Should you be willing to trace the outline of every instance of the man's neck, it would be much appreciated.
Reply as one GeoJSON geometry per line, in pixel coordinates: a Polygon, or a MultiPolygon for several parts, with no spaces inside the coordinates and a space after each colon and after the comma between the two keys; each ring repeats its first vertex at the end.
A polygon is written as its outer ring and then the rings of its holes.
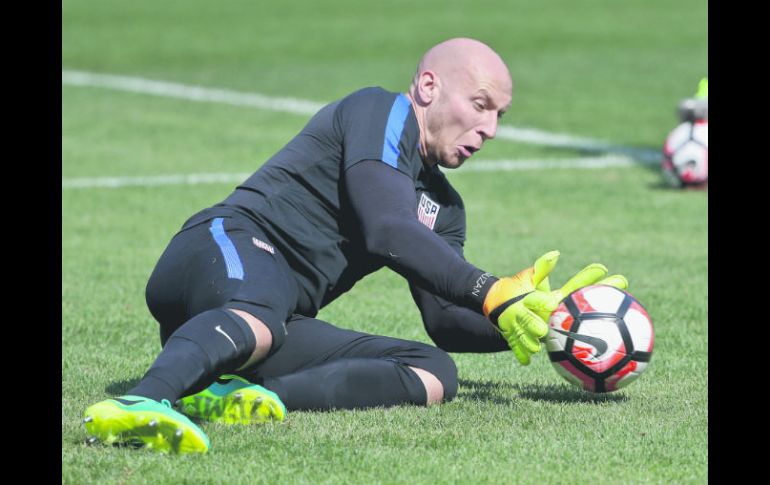
{"type": "Polygon", "coordinates": [[[425,115],[425,108],[419,105],[415,100],[410,89],[405,95],[409,100],[415,113],[419,131],[419,151],[423,164],[428,169],[436,164],[436,160],[431,160],[427,151],[425,129],[425,123],[424,119],[425,115]]]}

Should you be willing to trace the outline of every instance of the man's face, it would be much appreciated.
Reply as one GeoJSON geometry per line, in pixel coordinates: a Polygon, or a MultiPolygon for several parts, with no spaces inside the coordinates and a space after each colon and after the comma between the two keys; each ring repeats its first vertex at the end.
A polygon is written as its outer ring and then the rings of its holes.
{"type": "Polygon", "coordinates": [[[511,84],[507,71],[463,68],[442,77],[440,95],[426,110],[427,146],[429,154],[444,168],[457,168],[481,148],[484,141],[495,137],[499,118],[508,107],[511,101],[511,84]]]}

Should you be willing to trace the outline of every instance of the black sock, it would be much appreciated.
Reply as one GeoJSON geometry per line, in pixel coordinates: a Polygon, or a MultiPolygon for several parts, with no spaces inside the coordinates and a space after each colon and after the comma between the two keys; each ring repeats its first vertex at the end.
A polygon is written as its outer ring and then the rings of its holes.
{"type": "Polygon", "coordinates": [[[265,378],[262,385],[277,394],[289,410],[321,410],[366,408],[378,406],[390,406],[407,403],[426,405],[427,394],[420,378],[405,364],[395,359],[348,358],[334,361],[293,374],[272,378],[265,378]]]}
{"type": "Polygon", "coordinates": [[[246,362],[256,348],[256,341],[253,332],[243,319],[229,311],[218,309],[204,312],[192,318],[173,333],[151,367],[139,383],[125,394],[147,397],[159,401],[166,398],[172,403],[181,397],[203,390],[222,374],[234,371],[246,362]]]}

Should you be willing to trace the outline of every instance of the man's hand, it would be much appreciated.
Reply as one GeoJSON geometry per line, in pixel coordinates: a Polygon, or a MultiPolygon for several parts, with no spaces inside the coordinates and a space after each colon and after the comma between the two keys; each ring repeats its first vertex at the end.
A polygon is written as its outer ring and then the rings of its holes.
{"type": "Polygon", "coordinates": [[[484,314],[498,327],[521,364],[528,365],[531,360],[531,355],[539,351],[541,347],[539,340],[546,336],[548,332],[547,320],[563,298],[576,289],[595,284],[606,284],[622,289],[627,288],[627,279],[621,275],[605,277],[608,271],[606,267],[598,263],[590,264],[571,278],[564,286],[557,290],[551,291],[548,276],[555,266],[560,255],[559,251],[551,251],[537,259],[534,266],[521,271],[512,277],[502,278],[493,285],[486,297],[483,307],[484,314]]]}

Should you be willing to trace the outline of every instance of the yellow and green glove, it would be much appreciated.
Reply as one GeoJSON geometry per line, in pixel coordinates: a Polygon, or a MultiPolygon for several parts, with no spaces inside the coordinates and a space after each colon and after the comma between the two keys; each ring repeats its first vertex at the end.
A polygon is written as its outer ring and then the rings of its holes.
{"type": "Polygon", "coordinates": [[[608,272],[606,267],[597,263],[590,264],[576,274],[563,287],[551,291],[548,276],[555,266],[560,255],[559,251],[550,251],[536,260],[534,266],[523,270],[511,277],[500,278],[490,289],[483,304],[483,314],[496,325],[521,364],[528,365],[532,355],[541,349],[540,340],[548,334],[548,320],[551,314],[565,297],[577,289],[594,284],[610,285],[625,290],[628,285],[626,278],[621,275],[606,276],[608,272]]]}

